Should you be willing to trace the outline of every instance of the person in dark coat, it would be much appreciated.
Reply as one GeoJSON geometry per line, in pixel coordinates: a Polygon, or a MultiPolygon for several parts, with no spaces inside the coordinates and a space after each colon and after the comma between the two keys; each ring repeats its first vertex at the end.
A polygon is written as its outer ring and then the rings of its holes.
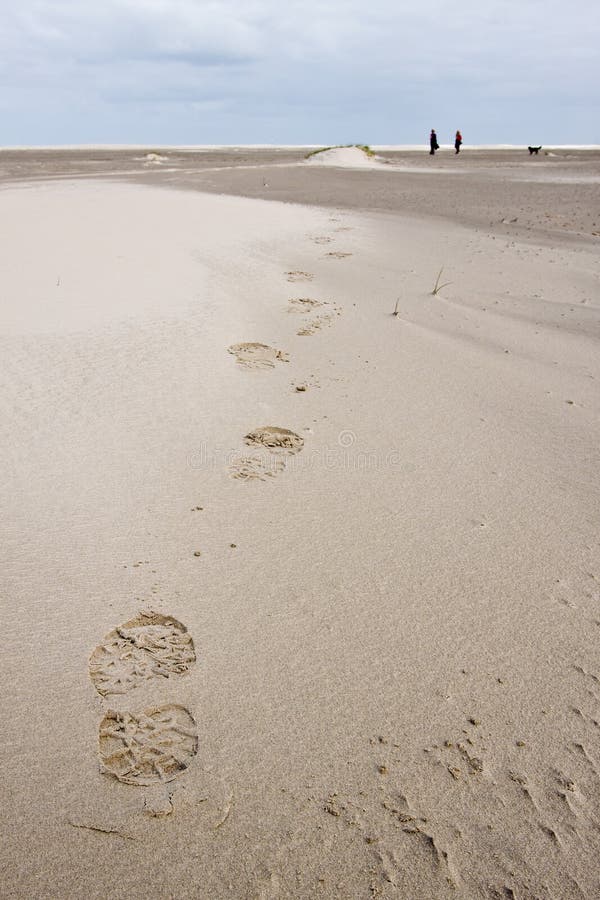
{"type": "Polygon", "coordinates": [[[439,149],[439,146],[436,133],[434,129],[432,129],[430,135],[430,155],[434,155],[436,150],[439,149]]]}
{"type": "Polygon", "coordinates": [[[455,152],[457,155],[460,151],[461,146],[462,142],[462,136],[459,130],[456,131],[455,142],[455,152]]]}

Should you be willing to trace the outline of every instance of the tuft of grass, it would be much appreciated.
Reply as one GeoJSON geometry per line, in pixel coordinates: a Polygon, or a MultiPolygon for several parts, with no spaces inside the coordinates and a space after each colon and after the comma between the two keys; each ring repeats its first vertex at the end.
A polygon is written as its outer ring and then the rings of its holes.
{"type": "Polygon", "coordinates": [[[324,147],[308,152],[305,156],[306,159],[323,152],[334,149],[339,149],[355,147],[361,150],[371,157],[376,155],[369,145],[351,144],[345,145],[336,145],[324,147]]]}
{"type": "Polygon", "coordinates": [[[323,147],[309,152],[305,155],[305,159],[307,159],[313,156],[331,149],[334,149],[334,147],[323,147]]]}
{"type": "Polygon", "coordinates": [[[440,280],[443,270],[443,266],[439,272],[435,284],[431,293],[432,296],[436,296],[443,288],[453,283],[449,281],[440,284],[440,280]]]}

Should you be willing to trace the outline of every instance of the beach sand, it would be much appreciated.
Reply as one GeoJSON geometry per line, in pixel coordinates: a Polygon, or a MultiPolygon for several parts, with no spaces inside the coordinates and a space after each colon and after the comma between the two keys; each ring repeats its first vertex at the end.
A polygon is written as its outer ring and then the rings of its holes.
{"type": "Polygon", "coordinates": [[[598,207],[599,154],[565,151],[537,160],[511,150],[449,157],[390,152],[380,170],[305,165],[300,150],[183,152],[159,150],[158,162],[137,151],[3,151],[0,155],[2,222],[2,596],[6,646],[2,654],[4,791],[1,895],[6,897],[167,898],[596,898],[600,893],[600,559],[598,207]]]}

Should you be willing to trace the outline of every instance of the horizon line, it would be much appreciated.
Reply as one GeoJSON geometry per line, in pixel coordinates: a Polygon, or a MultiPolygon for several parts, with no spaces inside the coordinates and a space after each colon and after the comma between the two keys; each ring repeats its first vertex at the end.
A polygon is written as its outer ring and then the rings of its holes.
{"type": "MultiPolygon", "coordinates": [[[[279,149],[283,150],[323,148],[332,149],[343,147],[362,146],[358,144],[341,144],[333,145],[315,143],[299,144],[248,143],[186,144],[143,143],[129,144],[99,143],[82,143],[80,144],[44,144],[4,145],[0,146],[0,152],[15,150],[67,150],[74,149],[136,150],[155,149],[189,151],[198,150],[233,149],[279,149]]],[[[412,151],[429,150],[428,141],[417,144],[370,144],[371,149],[382,151],[412,151]]],[[[510,144],[462,144],[462,150],[512,150],[527,149],[528,145],[524,143],[510,144]]],[[[600,150],[600,144],[546,144],[540,146],[544,149],[567,150],[600,150]]],[[[439,145],[444,149],[453,149],[453,143],[439,145]]]]}

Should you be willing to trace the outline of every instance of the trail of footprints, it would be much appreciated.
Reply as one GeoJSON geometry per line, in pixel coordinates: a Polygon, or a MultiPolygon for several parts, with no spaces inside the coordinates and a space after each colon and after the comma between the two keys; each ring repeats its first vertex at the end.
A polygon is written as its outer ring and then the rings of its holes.
{"type": "MultiPolygon", "coordinates": [[[[111,630],[90,654],[89,677],[106,706],[99,726],[98,753],[101,772],[126,785],[149,788],[171,782],[186,771],[198,752],[198,728],[192,712],[174,698],[152,705],[152,696],[161,684],[176,685],[197,663],[194,641],[183,623],[172,617],[148,611],[111,630]],[[135,704],[140,695],[146,699],[135,704]]],[[[373,894],[380,893],[382,884],[399,885],[410,875],[393,852],[401,840],[414,842],[426,866],[426,876],[432,887],[431,896],[449,887],[456,890],[458,875],[447,849],[448,843],[409,802],[402,791],[387,788],[379,798],[377,806],[369,809],[363,790],[354,799],[343,799],[334,792],[322,804],[322,813],[357,830],[375,863],[373,894]]],[[[265,481],[282,473],[288,460],[302,451],[305,439],[290,429],[268,425],[250,430],[244,437],[245,450],[231,461],[230,476],[241,481],[265,481]]],[[[486,748],[480,734],[464,728],[460,740],[450,740],[426,749],[435,763],[444,766],[455,789],[487,783],[484,760],[486,748]]],[[[307,336],[331,324],[340,311],[337,304],[303,296],[288,300],[288,312],[307,317],[296,335],[307,336]]],[[[234,344],[227,349],[242,368],[265,370],[290,360],[286,352],[255,341],[234,344]]],[[[563,834],[576,833],[578,806],[586,799],[571,776],[556,770],[554,792],[567,810],[561,816],[563,834]]],[[[556,829],[543,823],[528,777],[519,770],[510,769],[508,779],[536,811],[538,823],[557,846],[562,841],[556,829]]],[[[171,799],[165,795],[165,802],[147,797],[143,808],[152,815],[165,815],[172,811],[171,799]]],[[[598,775],[595,765],[582,743],[574,743],[573,754],[589,766],[595,779],[598,775]]],[[[290,283],[312,282],[314,275],[297,270],[285,273],[290,283]]],[[[599,678],[580,667],[575,668],[587,680],[589,692],[595,697],[599,678]]],[[[311,238],[318,245],[330,245],[332,237],[321,235],[311,238]]],[[[596,729],[599,723],[577,708],[573,711],[588,722],[596,729]]],[[[352,254],[334,251],[325,254],[330,259],[342,259],[352,254]]],[[[376,771],[383,779],[388,775],[388,764],[379,764],[376,771]]],[[[506,884],[501,896],[516,896],[506,884]]],[[[380,737],[374,743],[378,748],[387,741],[380,737]]],[[[470,717],[469,724],[476,728],[480,723],[470,717]]],[[[516,747],[525,747],[524,741],[517,740],[516,747]]],[[[456,831],[454,846],[462,835],[456,831]]],[[[334,231],[348,230],[340,225],[334,231]]]]}
{"type": "MultiPolygon", "coordinates": [[[[170,782],[186,771],[198,751],[198,731],[196,722],[190,710],[176,702],[117,710],[108,705],[113,697],[127,700],[137,692],[151,693],[158,684],[185,676],[197,661],[194,642],[186,627],[175,618],[152,612],[144,612],[109,632],[93,651],[89,661],[89,676],[96,690],[107,704],[99,729],[98,754],[101,772],[125,784],[146,787],[170,782]]],[[[291,430],[275,426],[261,426],[245,434],[244,441],[248,450],[234,458],[230,466],[231,477],[244,481],[270,479],[284,470],[287,459],[303,450],[304,438],[291,430]]],[[[289,356],[283,351],[258,342],[243,342],[229,346],[228,351],[244,369],[273,369],[278,362],[289,362],[289,356]]],[[[297,335],[310,335],[331,323],[340,310],[335,304],[310,298],[289,299],[289,312],[313,316],[298,330],[297,335]]],[[[315,275],[299,270],[286,272],[288,282],[311,282],[315,275]]],[[[316,244],[329,244],[333,239],[322,234],[313,238],[316,244]]],[[[173,810],[170,801],[152,814],[162,815],[173,810]]],[[[352,254],[331,251],[327,256],[341,258],[352,254]]]]}
{"type": "MultiPolygon", "coordinates": [[[[231,477],[243,481],[266,481],[280,474],[286,467],[286,458],[300,452],[304,444],[303,438],[290,430],[274,426],[266,426],[256,429],[245,436],[244,442],[253,452],[239,452],[230,462],[229,470],[231,477]]],[[[341,314],[341,308],[335,303],[307,297],[289,298],[287,312],[308,317],[295,333],[299,336],[310,336],[332,324],[335,317],[341,314]]],[[[289,354],[262,343],[244,342],[229,346],[228,352],[235,356],[238,364],[248,369],[266,369],[275,367],[276,362],[289,362],[289,354]]],[[[300,270],[290,270],[285,273],[288,282],[295,283],[310,282],[314,280],[314,274],[300,270]]],[[[317,245],[329,245],[335,239],[327,235],[315,235],[310,239],[317,245]]],[[[353,254],[339,251],[328,251],[325,257],[342,259],[353,254]]],[[[296,392],[306,391],[306,383],[295,387],[296,392]]],[[[350,230],[348,225],[335,230],[350,230]]],[[[332,223],[339,222],[338,218],[331,218],[332,223]]]]}

